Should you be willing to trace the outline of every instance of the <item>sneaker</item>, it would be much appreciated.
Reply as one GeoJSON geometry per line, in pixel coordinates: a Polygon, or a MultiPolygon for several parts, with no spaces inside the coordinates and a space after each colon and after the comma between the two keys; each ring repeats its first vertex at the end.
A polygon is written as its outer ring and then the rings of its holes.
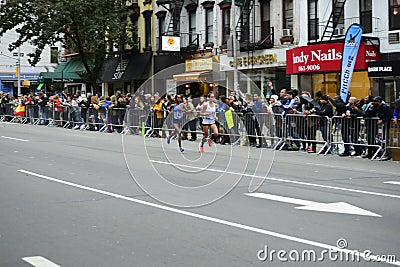
{"type": "Polygon", "coordinates": [[[209,147],[212,147],[212,141],[209,137],[208,139],[208,143],[209,147]]]}
{"type": "Polygon", "coordinates": [[[76,130],[80,128],[80,127],[81,126],[77,125],[72,128],[75,130],[76,130]]]}
{"type": "Polygon", "coordinates": [[[307,153],[308,151],[312,151],[312,147],[307,147],[306,149],[307,153]]]}
{"type": "Polygon", "coordinates": [[[204,151],[204,146],[200,146],[200,152],[203,153],[204,151]]]}
{"type": "Polygon", "coordinates": [[[184,152],[184,149],[181,147],[179,147],[180,152],[184,152]]]}
{"type": "Polygon", "coordinates": [[[167,137],[167,144],[170,144],[170,137],[167,137]]]}
{"type": "Polygon", "coordinates": [[[356,155],[356,151],[354,150],[350,152],[350,156],[355,156],[356,155]]]}

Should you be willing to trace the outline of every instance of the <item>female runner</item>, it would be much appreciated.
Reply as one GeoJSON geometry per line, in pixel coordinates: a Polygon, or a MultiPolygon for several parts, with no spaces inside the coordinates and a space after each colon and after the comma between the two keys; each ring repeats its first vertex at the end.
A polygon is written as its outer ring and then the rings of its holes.
{"type": "Polygon", "coordinates": [[[210,147],[212,146],[212,141],[208,136],[209,129],[210,127],[213,132],[213,134],[216,141],[218,137],[218,129],[215,123],[216,115],[216,106],[215,102],[214,104],[215,96],[212,92],[208,97],[208,101],[203,103],[202,108],[200,115],[203,116],[202,127],[203,125],[203,138],[201,142],[200,148],[200,152],[204,152],[204,144],[207,140],[210,147]]]}
{"type": "Polygon", "coordinates": [[[182,96],[180,95],[176,95],[175,100],[175,102],[173,108],[173,115],[172,120],[174,131],[172,135],[170,135],[167,139],[167,143],[170,144],[171,137],[172,138],[177,136],[178,140],[179,148],[180,152],[183,152],[185,150],[182,148],[181,139],[181,134],[183,115],[185,109],[184,105],[182,101],[182,96]]]}

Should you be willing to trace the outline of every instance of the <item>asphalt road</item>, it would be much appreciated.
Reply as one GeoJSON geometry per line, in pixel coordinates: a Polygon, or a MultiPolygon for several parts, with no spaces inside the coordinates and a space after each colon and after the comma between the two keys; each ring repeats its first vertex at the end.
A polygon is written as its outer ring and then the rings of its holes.
{"type": "Polygon", "coordinates": [[[286,151],[215,145],[202,154],[198,153],[198,143],[185,141],[183,155],[178,152],[176,141],[167,146],[165,139],[160,139],[76,131],[58,128],[1,123],[0,128],[0,267],[29,266],[45,267],[60,266],[90,266],[274,266],[361,266],[400,265],[400,166],[398,162],[384,162],[355,158],[344,158],[286,151]],[[395,262],[377,263],[384,259],[395,262]]]}

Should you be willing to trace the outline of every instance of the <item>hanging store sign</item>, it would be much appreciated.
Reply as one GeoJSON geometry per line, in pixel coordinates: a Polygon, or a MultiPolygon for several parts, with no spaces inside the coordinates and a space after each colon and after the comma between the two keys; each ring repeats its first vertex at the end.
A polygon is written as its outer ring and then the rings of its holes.
{"type": "MultiPolygon", "coordinates": [[[[331,43],[327,44],[318,44],[301,47],[297,47],[286,51],[286,56],[287,64],[286,73],[289,74],[314,73],[323,72],[340,72],[343,54],[343,43],[331,43]]],[[[367,66],[368,61],[375,61],[379,60],[379,47],[371,45],[366,45],[362,42],[360,45],[354,69],[357,70],[367,70],[368,64],[367,66]]]]}
{"type": "Polygon", "coordinates": [[[368,77],[374,77],[379,78],[395,76],[400,76],[400,65],[398,61],[386,61],[382,62],[369,62],[368,65],[368,77]]]}
{"type": "Polygon", "coordinates": [[[179,52],[180,50],[180,37],[174,36],[162,36],[162,51],[171,52],[179,52]]]}

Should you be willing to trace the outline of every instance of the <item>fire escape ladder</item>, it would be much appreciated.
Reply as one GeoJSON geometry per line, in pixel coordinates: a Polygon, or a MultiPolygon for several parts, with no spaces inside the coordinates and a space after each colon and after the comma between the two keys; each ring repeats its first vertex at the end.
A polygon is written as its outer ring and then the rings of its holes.
{"type": "Polygon", "coordinates": [[[158,0],[159,1],[156,1],[157,5],[162,6],[167,10],[170,12],[170,19],[168,25],[168,27],[165,33],[167,35],[172,35],[179,36],[180,32],[180,24],[179,26],[180,20],[180,15],[183,7],[184,1],[185,0],[158,0]]]}
{"type": "Polygon", "coordinates": [[[321,41],[327,40],[331,40],[334,35],[335,29],[336,29],[341,17],[342,17],[344,11],[344,7],[346,2],[346,0],[336,0],[333,4],[332,12],[331,13],[328,21],[324,29],[323,34],[321,38],[321,41]]]}
{"type": "MultiPolygon", "coordinates": [[[[241,48],[244,48],[244,50],[249,50],[252,46],[254,50],[255,42],[255,41],[250,39],[254,39],[254,28],[253,30],[253,34],[251,34],[251,14],[254,8],[254,0],[245,0],[244,3],[240,16],[235,29],[236,35],[241,45],[241,48]]],[[[254,24],[253,27],[255,26],[254,24]]]]}

